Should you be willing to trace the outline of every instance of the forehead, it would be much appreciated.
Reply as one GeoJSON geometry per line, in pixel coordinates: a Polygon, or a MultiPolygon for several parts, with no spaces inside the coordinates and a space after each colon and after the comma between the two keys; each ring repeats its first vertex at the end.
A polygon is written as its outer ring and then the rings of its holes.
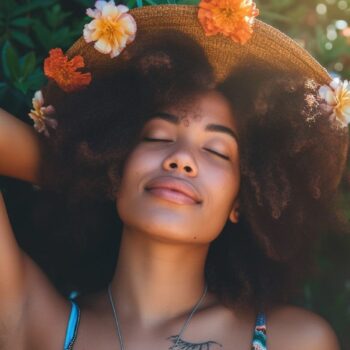
{"type": "Polygon", "coordinates": [[[165,108],[164,112],[167,112],[175,115],[181,119],[179,120],[184,120],[188,122],[196,121],[204,123],[213,123],[222,124],[236,129],[236,123],[233,111],[229,102],[224,95],[215,90],[197,95],[189,102],[185,105],[179,104],[165,108]]]}

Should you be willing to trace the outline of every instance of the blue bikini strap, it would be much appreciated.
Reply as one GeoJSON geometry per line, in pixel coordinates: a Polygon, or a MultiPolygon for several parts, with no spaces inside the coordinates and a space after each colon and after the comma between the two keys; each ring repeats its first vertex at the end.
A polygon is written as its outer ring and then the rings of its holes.
{"type": "Polygon", "coordinates": [[[64,346],[64,350],[71,350],[77,335],[77,331],[79,323],[80,317],[80,310],[77,304],[77,303],[70,299],[72,307],[66,331],[66,336],[64,346]]]}

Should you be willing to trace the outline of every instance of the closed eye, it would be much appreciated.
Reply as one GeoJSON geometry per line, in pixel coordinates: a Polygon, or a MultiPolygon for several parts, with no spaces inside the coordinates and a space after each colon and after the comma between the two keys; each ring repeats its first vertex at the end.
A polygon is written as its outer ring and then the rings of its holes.
{"type": "Polygon", "coordinates": [[[159,139],[144,137],[146,138],[143,138],[144,141],[149,142],[172,142],[172,140],[166,139],[159,139]]]}
{"type": "Polygon", "coordinates": [[[204,149],[226,160],[227,160],[231,159],[227,156],[213,150],[206,148],[204,149]]]}
{"type": "MultiPolygon", "coordinates": [[[[164,139],[159,139],[146,137],[142,139],[147,142],[171,142],[174,140],[164,139]]],[[[229,157],[211,149],[205,148],[204,149],[226,160],[230,160],[230,158],[229,157]]]]}

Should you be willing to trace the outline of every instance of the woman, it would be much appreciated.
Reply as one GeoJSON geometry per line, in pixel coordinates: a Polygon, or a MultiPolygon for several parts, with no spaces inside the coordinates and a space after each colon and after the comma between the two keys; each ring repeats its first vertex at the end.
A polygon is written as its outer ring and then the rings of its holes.
{"type": "MultiPolygon", "coordinates": [[[[337,221],[333,201],[345,162],[348,140],[345,123],[318,94],[320,85],[328,83],[328,75],[306,53],[273,29],[276,52],[269,47],[270,57],[253,50],[260,47],[268,27],[259,24],[257,37],[247,44],[249,30],[235,39],[246,45],[241,49],[221,37],[205,38],[194,16],[195,6],[156,6],[133,11],[138,27],[138,37],[133,44],[132,18],[126,17],[130,42],[122,51],[100,42],[95,48],[117,57],[113,62],[87,44],[102,24],[104,13],[126,12],[112,3],[96,2],[96,10],[87,11],[96,21],[85,29],[84,37],[69,50],[70,58],[82,53],[88,71],[77,77],[74,72],[66,81],[61,73],[65,58],[54,50],[45,62],[45,73],[52,79],[41,94],[37,94],[31,116],[40,135],[36,135],[25,125],[5,112],[1,112],[1,173],[31,182],[56,193],[65,205],[67,218],[51,231],[64,231],[82,243],[91,234],[97,243],[101,235],[105,245],[94,248],[101,256],[101,271],[88,270],[76,287],[81,295],[72,302],[63,297],[34,261],[16,243],[2,200],[1,204],[0,287],[1,349],[182,349],[339,349],[337,338],[329,324],[315,313],[286,304],[295,286],[294,280],[304,267],[312,243],[321,229],[337,221]],[[282,57],[294,49],[301,53],[301,58],[282,57]],[[12,134],[20,141],[12,147],[12,134]],[[163,20],[166,28],[157,32],[163,20]]],[[[257,13],[252,5],[249,9],[253,18],[257,13]]]]}

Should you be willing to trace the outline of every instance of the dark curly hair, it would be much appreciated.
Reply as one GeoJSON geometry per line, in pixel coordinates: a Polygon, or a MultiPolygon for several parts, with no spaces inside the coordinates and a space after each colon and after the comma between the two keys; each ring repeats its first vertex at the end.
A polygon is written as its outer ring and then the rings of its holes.
{"type": "Polygon", "coordinates": [[[223,93],[231,103],[238,125],[242,176],[240,189],[241,215],[239,224],[227,223],[217,239],[211,243],[206,265],[206,274],[210,290],[216,293],[224,303],[232,305],[254,305],[257,309],[288,300],[296,290],[297,280],[310,266],[311,248],[317,237],[331,228],[341,230],[343,223],[336,208],[337,188],[345,162],[348,138],[347,130],[340,127],[323,112],[317,97],[317,84],[296,72],[278,71],[255,62],[235,69],[224,82],[216,85],[213,70],[202,48],[186,35],[173,31],[164,31],[146,36],[122,51],[117,68],[107,76],[96,77],[88,87],[80,91],[68,94],[63,93],[54,82],[49,82],[43,91],[46,103],[55,105],[58,126],[48,139],[42,137],[41,191],[37,191],[36,203],[28,215],[32,218],[33,240],[40,243],[28,244],[30,253],[46,272],[61,292],[67,295],[73,288],[84,294],[104,288],[112,277],[117,257],[122,225],[116,211],[114,200],[122,175],[124,161],[137,142],[139,133],[147,118],[160,108],[176,104],[187,105],[199,94],[214,89],[223,93]]]}

